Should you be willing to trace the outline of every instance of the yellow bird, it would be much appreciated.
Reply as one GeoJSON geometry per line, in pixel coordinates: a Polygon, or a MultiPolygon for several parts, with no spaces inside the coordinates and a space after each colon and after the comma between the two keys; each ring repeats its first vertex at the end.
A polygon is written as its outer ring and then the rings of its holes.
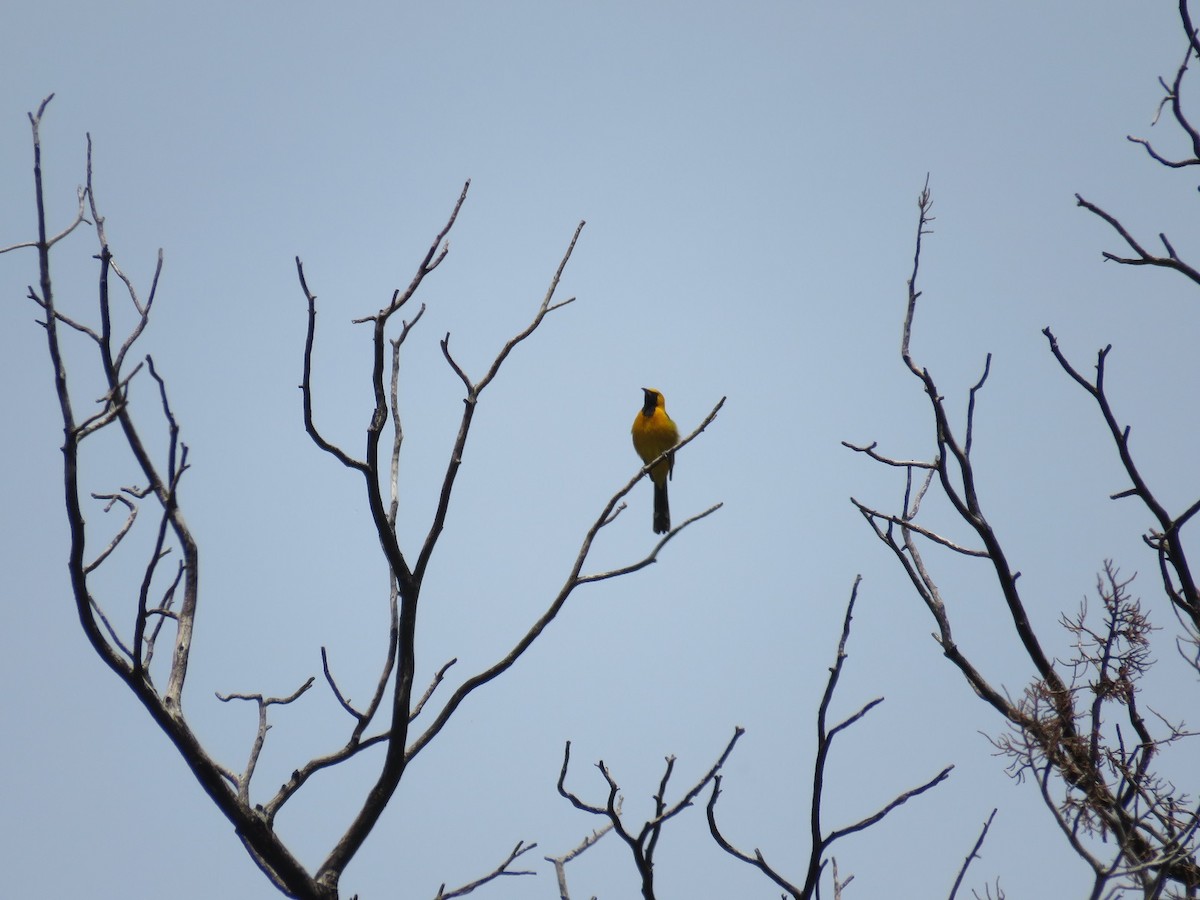
{"type": "MultiPolygon", "coordinates": [[[[632,426],[632,437],[634,448],[645,464],[649,464],[676,445],[679,441],[679,433],[675,424],[667,414],[662,393],[654,389],[643,388],[644,403],[632,426]]],[[[653,529],[656,534],[666,533],[671,529],[667,482],[673,471],[674,455],[673,452],[649,470],[654,486],[654,500],[653,529]]]]}

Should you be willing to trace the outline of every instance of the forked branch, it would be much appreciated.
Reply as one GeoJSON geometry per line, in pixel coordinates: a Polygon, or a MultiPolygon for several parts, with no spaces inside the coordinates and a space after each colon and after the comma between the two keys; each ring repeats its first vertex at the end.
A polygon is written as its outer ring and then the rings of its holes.
{"type": "Polygon", "coordinates": [[[668,803],[666,797],[668,783],[674,770],[675,756],[669,756],[656,794],[654,815],[639,827],[628,826],[622,817],[620,787],[603,761],[599,761],[596,765],[608,787],[608,795],[603,805],[588,803],[565,787],[570,759],[570,740],[565,743],[563,763],[557,785],[558,793],[579,810],[605,818],[612,829],[630,849],[639,876],[643,900],[654,900],[654,855],[664,824],[690,806],[707,785],[715,780],[745,730],[737,726],[731,739],[714,765],[688,790],[675,803],[668,803]]]}
{"type": "Polygon", "coordinates": [[[536,848],[538,844],[519,841],[504,860],[497,867],[487,874],[458,888],[447,891],[444,882],[440,887],[434,900],[449,900],[469,894],[475,890],[499,878],[509,876],[534,876],[536,872],[529,870],[520,870],[511,868],[514,862],[522,856],[536,848]]]}
{"type": "MultiPolygon", "coordinates": [[[[707,816],[710,832],[717,843],[726,853],[758,869],[779,887],[796,899],[811,900],[820,896],[820,882],[830,848],[837,840],[871,827],[909,800],[932,788],[947,778],[953,766],[946,767],[924,784],[901,793],[874,813],[852,824],[825,832],[822,809],[825,796],[826,770],[835,735],[859,721],[872,709],[882,702],[883,698],[874,699],[832,727],[827,726],[829,709],[848,654],[846,649],[861,576],[856,576],[848,602],[835,658],[818,708],[817,721],[817,752],[814,764],[809,820],[810,828],[809,853],[803,885],[791,881],[766,860],[758,847],[749,853],[739,849],[724,836],[717,823],[715,810],[721,791],[721,776],[714,776],[713,789],[707,805],[707,816]]],[[[835,872],[834,887],[836,892],[850,880],[839,882],[835,872]]]]}

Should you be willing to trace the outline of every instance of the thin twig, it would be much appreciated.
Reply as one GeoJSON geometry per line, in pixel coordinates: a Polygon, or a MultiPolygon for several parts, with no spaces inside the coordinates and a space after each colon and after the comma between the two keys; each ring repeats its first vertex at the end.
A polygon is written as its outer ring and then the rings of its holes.
{"type": "Polygon", "coordinates": [[[950,887],[950,893],[947,900],[954,900],[967,873],[967,866],[971,866],[971,860],[979,858],[979,847],[983,847],[983,842],[988,834],[988,830],[991,826],[991,822],[996,816],[996,810],[992,809],[991,814],[983,825],[978,837],[966,859],[962,860],[962,864],[959,869],[958,877],[955,877],[953,887],[950,887]]]}
{"type": "Polygon", "coordinates": [[[536,848],[538,844],[519,841],[503,862],[488,874],[451,891],[446,891],[444,882],[436,894],[435,900],[446,900],[467,895],[476,889],[498,878],[505,876],[531,876],[537,873],[531,870],[513,870],[509,868],[516,859],[536,848]]]}

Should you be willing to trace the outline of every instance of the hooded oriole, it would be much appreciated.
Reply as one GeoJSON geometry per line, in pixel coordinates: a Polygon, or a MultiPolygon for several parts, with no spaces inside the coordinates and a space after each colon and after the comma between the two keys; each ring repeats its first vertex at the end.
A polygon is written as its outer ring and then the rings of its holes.
{"type": "MultiPolygon", "coordinates": [[[[643,388],[644,403],[632,426],[632,437],[634,448],[645,464],[652,462],[679,442],[679,433],[675,424],[666,413],[663,394],[655,389],[643,388]]],[[[654,486],[654,500],[653,529],[656,534],[666,533],[671,529],[667,482],[673,471],[674,454],[672,453],[649,470],[654,486]]]]}

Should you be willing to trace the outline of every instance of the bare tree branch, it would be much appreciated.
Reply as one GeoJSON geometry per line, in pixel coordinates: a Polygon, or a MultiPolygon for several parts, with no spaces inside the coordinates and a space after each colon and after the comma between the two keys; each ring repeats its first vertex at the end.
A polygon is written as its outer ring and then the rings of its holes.
{"type": "MultiPolygon", "coordinates": [[[[614,824],[609,820],[606,824],[595,830],[571,850],[559,857],[547,856],[543,858],[554,865],[559,892],[560,900],[571,900],[567,885],[565,868],[568,863],[572,861],[592,846],[613,829],[614,824]]],[[[565,774],[565,766],[563,772],[560,776],[560,787],[565,774]]],[[[620,806],[618,802],[617,813],[620,816],[620,806]]]]}
{"type": "Polygon", "coordinates": [[[84,566],[84,573],[88,575],[105,561],[129,532],[135,522],[137,514],[137,507],[129,498],[120,493],[112,494],[103,494],[91,493],[93,499],[110,501],[103,508],[105,513],[110,512],[116,503],[121,503],[126,509],[127,515],[125,520],[107,546],[89,563],[84,566]]]}
{"type": "Polygon", "coordinates": [[[1048,327],[1043,330],[1053,355],[1065,372],[1095,400],[1116,447],[1122,464],[1133,486],[1121,495],[1137,496],[1157,521],[1160,531],[1150,543],[1159,553],[1161,561],[1168,562],[1179,582],[1179,590],[1175,589],[1164,567],[1164,587],[1176,606],[1200,626],[1200,589],[1192,573],[1180,532],[1181,526],[1200,510],[1200,500],[1193,504],[1180,517],[1172,517],[1148,485],[1133,457],[1129,441],[1130,427],[1119,425],[1105,391],[1105,364],[1112,347],[1108,345],[1097,353],[1095,382],[1091,382],[1072,366],[1061,350],[1053,333],[1048,327]]]}
{"type": "Polygon", "coordinates": [[[1138,266],[1146,265],[1171,269],[1177,271],[1194,282],[1200,285],[1200,272],[1179,258],[1165,234],[1159,234],[1159,238],[1167,252],[1166,256],[1157,256],[1147,251],[1125,228],[1117,219],[1099,207],[1076,194],[1077,204],[1091,212],[1106,222],[1121,236],[1137,256],[1125,257],[1105,251],[1102,255],[1104,259],[1125,265],[1138,266]]]}
{"type": "Polygon", "coordinates": [[[911,460],[901,460],[881,455],[876,450],[878,442],[872,442],[867,445],[856,445],[847,441],[841,441],[841,445],[856,452],[865,454],[875,461],[894,467],[910,469],[917,468],[935,470],[938,464],[936,460],[931,461],[911,460]]]}
{"type": "Polygon", "coordinates": [[[312,355],[316,324],[316,295],[309,289],[301,260],[297,255],[295,261],[300,285],[306,297],[308,306],[308,324],[304,354],[303,376],[300,387],[302,392],[305,428],[310,437],[319,448],[332,455],[346,467],[361,471],[365,470],[366,464],[359,460],[352,458],[339,447],[327,441],[317,428],[314,418],[312,403],[312,355]]]}
{"type": "MultiPolygon", "coordinates": [[[[636,571],[655,561],[658,552],[665,543],[689,524],[714,512],[719,504],[685,521],[662,538],[648,556],[636,563],[615,572],[584,576],[581,572],[596,536],[602,528],[613,520],[614,511],[624,496],[632,490],[648,468],[644,467],[626,485],[610,498],[587,532],[565,582],[547,609],[505,656],[490,667],[467,679],[456,689],[429,726],[412,744],[408,751],[409,758],[416,756],[443,727],[467,696],[511,667],[557,616],[576,587],[589,582],[602,580],[636,571]]],[[[723,397],[697,428],[676,446],[676,450],[681,449],[697,437],[713,421],[724,402],[723,397]]]]}
{"type": "Polygon", "coordinates": [[[1193,157],[1180,160],[1170,160],[1157,153],[1148,140],[1127,135],[1127,140],[1142,146],[1151,158],[1163,165],[1172,168],[1183,168],[1200,163],[1200,132],[1192,126],[1185,113],[1181,102],[1183,81],[1192,55],[1197,52],[1195,29],[1192,25],[1187,0],[1179,0],[1179,10],[1184,32],[1188,39],[1188,45],[1182,61],[1177,68],[1173,83],[1169,86],[1161,76],[1159,82],[1166,94],[1160,103],[1152,124],[1157,124],[1163,108],[1169,105],[1177,125],[1182,129],[1190,141],[1193,157]]]}
{"type": "Polygon", "coordinates": [[[851,496],[851,502],[869,521],[881,520],[890,524],[896,525],[921,535],[959,554],[979,558],[988,558],[988,552],[984,550],[974,549],[962,546],[930,529],[917,524],[905,516],[898,516],[882,512],[867,506],[851,496]]]}
{"type": "MultiPolygon", "coordinates": [[[[826,768],[835,736],[858,721],[873,708],[882,702],[882,698],[874,699],[831,728],[827,726],[829,709],[848,654],[846,649],[861,576],[856,576],[847,605],[834,664],[829,670],[829,676],[817,711],[817,752],[814,764],[809,820],[810,830],[809,854],[804,884],[799,886],[785,878],[777,869],[768,863],[759,848],[750,853],[738,849],[721,832],[716,820],[715,807],[721,792],[721,778],[714,773],[713,781],[714,787],[707,806],[707,816],[710,832],[717,843],[725,852],[763,872],[768,878],[794,898],[819,898],[821,876],[824,870],[828,850],[836,840],[869,827],[912,798],[935,786],[947,777],[953,766],[948,766],[928,782],[899,795],[874,814],[852,825],[826,833],[822,821],[826,768]]],[[[840,883],[835,870],[834,889],[836,895],[853,877],[840,883]]]]}
{"type": "Polygon", "coordinates": [[[244,773],[236,778],[236,783],[239,799],[244,805],[249,805],[249,793],[250,783],[265,741],[266,734],[270,727],[268,723],[268,708],[272,705],[284,705],[292,703],[311,688],[315,680],[312,676],[292,694],[283,697],[266,698],[260,693],[234,693],[226,694],[216,693],[216,698],[223,702],[238,700],[255,702],[258,710],[258,726],[244,773]]]}
{"type": "Polygon", "coordinates": [[[516,859],[537,847],[536,843],[527,843],[519,841],[503,862],[488,874],[478,879],[453,890],[447,892],[443,882],[436,895],[435,900],[449,900],[472,893],[475,889],[503,876],[531,876],[537,873],[531,870],[514,870],[509,868],[516,859]]]}
{"type": "Polygon", "coordinates": [[[954,900],[965,876],[968,868],[973,860],[979,858],[979,851],[982,846],[998,809],[993,809],[984,823],[978,837],[959,870],[947,899],[954,900]]]}
{"type": "MultiPolygon", "coordinates": [[[[674,769],[675,757],[668,756],[658,791],[654,796],[655,814],[634,832],[625,825],[620,809],[620,788],[603,761],[598,761],[596,765],[610,789],[604,806],[589,804],[567,789],[565,783],[570,757],[570,741],[566,741],[563,763],[557,785],[559,793],[581,811],[606,818],[614,831],[629,847],[639,875],[643,900],[654,900],[654,855],[663,825],[692,804],[701,791],[716,778],[745,730],[738,726],[721,755],[708,772],[673,804],[666,802],[666,789],[674,769]]],[[[566,884],[560,878],[560,888],[566,884]]]]}
{"type": "Polygon", "coordinates": [[[560,261],[540,306],[528,326],[505,343],[480,381],[472,384],[467,376],[450,358],[448,349],[449,333],[441,342],[444,355],[467,386],[467,395],[464,399],[464,409],[458,433],[450,457],[450,461],[443,479],[436,512],[414,568],[414,577],[420,582],[444,526],[451,496],[480,394],[494,379],[504,361],[516,346],[531,335],[550,312],[571,302],[552,303],[554,295],[564,270],[569,261],[585,223],[580,221],[560,261]]]}

